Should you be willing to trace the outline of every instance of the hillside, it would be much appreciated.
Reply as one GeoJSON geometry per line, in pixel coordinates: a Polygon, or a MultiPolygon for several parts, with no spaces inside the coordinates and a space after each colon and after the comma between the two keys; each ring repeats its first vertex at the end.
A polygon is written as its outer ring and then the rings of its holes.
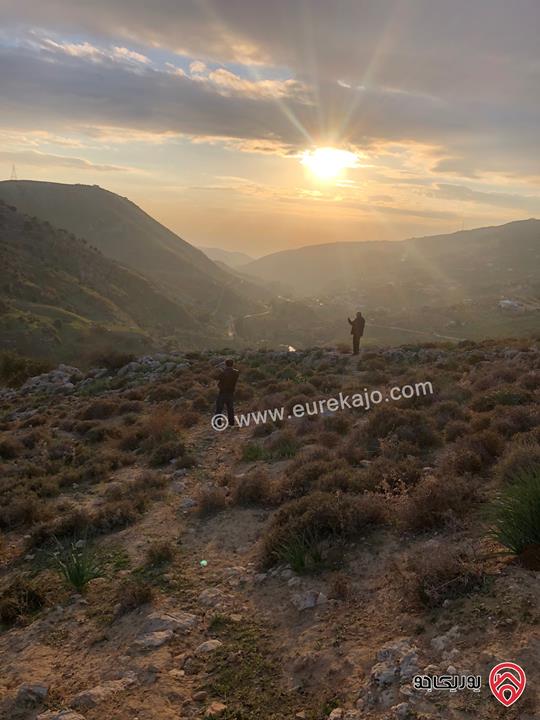
{"type": "Polygon", "coordinates": [[[28,215],[37,217],[87,240],[107,257],[135,270],[160,284],[171,296],[190,308],[193,315],[203,321],[223,327],[232,315],[256,311],[260,298],[267,295],[248,282],[232,275],[224,268],[217,266],[203,253],[160,224],[129,200],[96,186],[77,185],[32,181],[0,181],[0,199],[28,215]]]}
{"type": "Polygon", "coordinates": [[[491,294],[503,296],[508,292],[540,290],[540,221],[531,219],[498,226],[394,242],[331,243],[275,253],[253,261],[242,268],[244,272],[267,282],[279,283],[296,296],[324,295],[352,290],[361,291],[372,305],[384,298],[398,306],[405,301],[409,303],[423,303],[431,299],[441,302],[457,302],[466,298],[476,298],[491,294]]]}
{"type": "Polygon", "coordinates": [[[540,345],[524,340],[364,349],[358,359],[332,351],[238,353],[237,411],[250,422],[218,433],[209,426],[216,391],[209,381],[221,355],[205,353],[147,357],[99,377],[69,367],[34,379],[18,390],[0,390],[0,533],[0,717],[14,720],[535,720],[539,712],[540,532],[540,345]],[[432,390],[367,408],[357,406],[287,419],[290,408],[357,393],[389,399],[389,391],[430,381],[432,390]],[[516,661],[527,672],[527,690],[510,711],[495,701],[488,687],[489,672],[498,662],[516,661]],[[479,692],[417,689],[413,676],[482,676],[479,692]],[[260,410],[286,408],[285,420],[256,422],[260,410]]]}
{"type": "MultiPolygon", "coordinates": [[[[103,256],[99,251],[64,230],[58,230],[47,222],[27,217],[0,201],[0,327],[1,347],[40,357],[70,360],[99,347],[115,347],[119,349],[140,350],[151,346],[154,339],[169,337],[194,343],[203,337],[202,328],[181,305],[163,294],[149,280],[103,256]]],[[[204,338],[208,343],[208,333],[205,329],[204,338]]]]}
{"type": "Polygon", "coordinates": [[[229,251],[222,248],[210,247],[200,247],[199,249],[209,258],[214,262],[221,263],[232,268],[238,268],[251,262],[253,258],[243,252],[233,251],[229,251]]]}

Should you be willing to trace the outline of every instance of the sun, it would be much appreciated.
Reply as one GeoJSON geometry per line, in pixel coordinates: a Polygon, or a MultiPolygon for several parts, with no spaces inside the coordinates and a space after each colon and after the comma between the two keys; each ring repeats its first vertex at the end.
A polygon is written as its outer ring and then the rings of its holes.
{"type": "Polygon", "coordinates": [[[357,167],[358,161],[356,154],[346,150],[330,147],[321,147],[313,150],[307,150],[302,153],[301,162],[319,181],[329,182],[335,180],[347,169],[357,167]]]}

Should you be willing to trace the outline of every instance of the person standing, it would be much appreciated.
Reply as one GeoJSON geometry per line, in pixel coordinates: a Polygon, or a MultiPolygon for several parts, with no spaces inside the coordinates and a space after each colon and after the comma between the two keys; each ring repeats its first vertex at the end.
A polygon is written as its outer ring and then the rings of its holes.
{"type": "Polygon", "coordinates": [[[359,349],[360,339],[363,335],[365,326],[365,319],[360,311],[358,311],[353,321],[348,317],[348,321],[351,327],[351,331],[353,348],[353,355],[359,355],[359,349]]]}
{"type": "Polygon", "coordinates": [[[227,414],[229,426],[233,427],[235,423],[234,406],[234,394],[239,374],[239,371],[234,367],[234,363],[232,359],[225,360],[225,366],[219,375],[217,380],[218,384],[218,395],[216,401],[216,414],[222,414],[225,408],[227,414]]]}

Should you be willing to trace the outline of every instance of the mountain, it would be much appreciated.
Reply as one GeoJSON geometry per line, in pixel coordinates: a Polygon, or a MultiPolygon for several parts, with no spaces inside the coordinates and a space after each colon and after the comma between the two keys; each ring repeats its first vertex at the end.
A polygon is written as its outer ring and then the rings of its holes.
{"type": "Polygon", "coordinates": [[[211,247],[200,247],[199,249],[209,258],[216,263],[220,263],[231,268],[235,269],[247,264],[253,260],[252,257],[244,253],[236,251],[229,251],[221,248],[211,247]]]}
{"type": "Polygon", "coordinates": [[[268,295],[249,282],[236,276],[214,263],[200,250],[194,247],[156,221],[131,201],[97,186],[75,185],[24,180],[0,182],[0,199],[10,205],[16,206],[20,212],[37,217],[87,240],[107,257],[135,270],[157,283],[173,298],[188,307],[193,315],[203,321],[223,328],[232,315],[258,311],[260,299],[268,295]]]}
{"type": "Polygon", "coordinates": [[[275,253],[253,261],[242,267],[242,271],[260,280],[277,283],[296,296],[318,296],[353,291],[361,292],[369,302],[424,303],[435,298],[445,302],[455,302],[468,298],[480,297],[487,294],[528,291],[540,282],[540,220],[529,219],[498,226],[394,242],[365,242],[324,244],[275,253]]]}
{"type": "Polygon", "coordinates": [[[174,338],[192,346],[208,344],[208,332],[177,302],[164,294],[146,278],[103,256],[101,252],[64,230],[57,229],[47,222],[26,216],[0,200],[0,348],[11,349],[30,355],[66,360],[80,358],[84,352],[101,348],[136,351],[151,347],[155,339],[174,338]]]}

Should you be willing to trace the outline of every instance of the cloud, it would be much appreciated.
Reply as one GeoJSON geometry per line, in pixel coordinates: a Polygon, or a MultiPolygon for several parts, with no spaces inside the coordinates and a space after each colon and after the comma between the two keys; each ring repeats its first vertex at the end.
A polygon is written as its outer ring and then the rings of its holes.
{"type": "Polygon", "coordinates": [[[530,212],[540,214],[540,196],[533,196],[495,192],[488,192],[476,190],[462,185],[442,184],[438,184],[435,191],[426,193],[436,197],[472,203],[508,208],[513,208],[530,212]]]}
{"type": "Polygon", "coordinates": [[[19,151],[0,151],[0,159],[10,163],[18,163],[25,165],[48,167],[62,167],[99,172],[134,172],[134,168],[104,164],[97,164],[82,158],[63,156],[40,152],[35,150],[19,151]]]}
{"type": "Polygon", "coordinates": [[[207,68],[206,64],[200,61],[194,61],[190,63],[189,68],[191,74],[202,74],[206,72],[207,68]]]}
{"type": "Polygon", "coordinates": [[[242,96],[255,99],[296,97],[301,101],[307,97],[307,89],[300,83],[294,80],[254,80],[243,78],[224,68],[218,68],[206,76],[198,75],[192,76],[195,81],[206,83],[219,94],[226,96],[242,96]]]}
{"type": "Polygon", "coordinates": [[[223,137],[231,140],[299,148],[319,139],[364,147],[375,142],[429,143],[440,152],[431,159],[433,172],[476,178],[488,172],[537,178],[540,154],[536,140],[540,81],[537,29],[540,23],[540,4],[535,0],[455,0],[451,4],[445,0],[340,0],[338,8],[326,0],[254,2],[250,0],[182,0],[93,0],[92,4],[62,0],[1,0],[0,23],[9,37],[23,28],[40,27],[59,40],[31,50],[8,40],[1,82],[7,93],[7,120],[25,118],[35,105],[43,122],[80,124],[85,113],[89,124],[124,126],[132,131],[184,133],[198,138],[223,137]],[[159,67],[151,61],[158,51],[167,55],[168,66],[159,67]]]}
{"type": "Polygon", "coordinates": [[[149,58],[138,52],[129,49],[125,47],[115,46],[111,48],[101,48],[86,41],[81,43],[65,42],[59,42],[47,37],[41,37],[37,34],[33,33],[34,40],[31,44],[40,49],[52,54],[59,53],[63,53],[72,57],[89,59],[95,62],[113,61],[119,61],[131,66],[141,64],[145,65],[150,62],[149,58]]]}

